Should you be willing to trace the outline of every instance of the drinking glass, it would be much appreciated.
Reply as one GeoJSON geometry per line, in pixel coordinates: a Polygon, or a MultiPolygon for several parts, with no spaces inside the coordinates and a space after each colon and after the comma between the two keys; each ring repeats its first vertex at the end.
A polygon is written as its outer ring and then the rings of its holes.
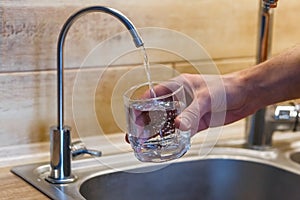
{"type": "Polygon", "coordinates": [[[128,138],[131,145],[138,160],[145,162],[162,162],[178,158],[184,155],[190,147],[190,140],[191,130],[180,130],[180,124],[175,124],[175,119],[186,107],[186,101],[184,87],[175,81],[165,81],[163,82],[155,82],[151,84],[149,89],[149,83],[146,83],[134,86],[124,93],[124,101],[126,112],[128,138]]]}

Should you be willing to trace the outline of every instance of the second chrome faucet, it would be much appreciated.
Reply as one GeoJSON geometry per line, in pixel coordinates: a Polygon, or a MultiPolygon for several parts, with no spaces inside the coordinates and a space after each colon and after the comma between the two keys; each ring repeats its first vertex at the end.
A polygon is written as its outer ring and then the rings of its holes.
{"type": "MultiPolygon", "coordinates": [[[[263,62],[267,60],[270,53],[271,48],[271,44],[273,23],[273,10],[277,5],[277,0],[260,0],[259,20],[258,35],[257,55],[256,62],[257,64],[263,62]]],[[[259,110],[251,116],[247,118],[246,123],[246,127],[247,147],[254,149],[262,150],[270,148],[271,144],[271,136],[265,132],[267,128],[266,127],[266,119],[265,121],[266,109],[264,108],[259,110]]]]}

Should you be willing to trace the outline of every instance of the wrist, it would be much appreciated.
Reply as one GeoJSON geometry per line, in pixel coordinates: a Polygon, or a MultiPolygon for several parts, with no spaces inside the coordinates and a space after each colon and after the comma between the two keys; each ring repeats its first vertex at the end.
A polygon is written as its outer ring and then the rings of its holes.
{"type": "Polygon", "coordinates": [[[260,109],[270,104],[270,98],[268,98],[268,95],[273,91],[268,88],[270,87],[268,84],[265,80],[266,78],[261,76],[260,67],[261,66],[256,66],[254,67],[248,67],[250,68],[235,73],[234,75],[236,80],[236,84],[238,85],[238,94],[242,97],[239,97],[243,99],[243,106],[245,110],[249,113],[253,113],[260,109]]]}

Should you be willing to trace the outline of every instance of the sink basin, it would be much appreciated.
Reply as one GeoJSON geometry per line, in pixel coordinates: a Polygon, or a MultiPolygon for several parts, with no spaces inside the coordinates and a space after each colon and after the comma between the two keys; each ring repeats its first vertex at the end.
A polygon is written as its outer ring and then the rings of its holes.
{"type": "Polygon", "coordinates": [[[290,160],[285,152],[277,152],[268,153],[242,149],[232,148],[214,148],[210,155],[203,157],[199,156],[198,151],[193,152],[192,150],[182,158],[170,164],[157,164],[141,163],[136,160],[132,153],[128,153],[108,156],[97,159],[85,159],[73,162],[73,172],[79,178],[76,182],[69,184],[51,184],[44,180],[49,173],[49,168],[48,164],[33,164],[15,167],[11,171],[16,174],[45,194],[53,199],[108,199],[110,200],[129,199],[133,200],[138,199],[161,199],[166,200],[170,199],[175,200],[179,199],[224,200],[245,200],[249,199],[254,200],[299,199],[300,195],[300,168],[290,160]]]}
{"type": "Polygon", "coordinates": [[[299,199],[300,195],[300,176],[281,169],[263,164],[239,160],[223,159],[210,159],[208,160],[201,160],[176,163],[168,166],[162,169],[146,173],[117,172],[113,173],[96,176],[84,181],[80,187],[80,193],[87,199],[107,199],[111,200],[120,199],[147,199],[151,200],[155,199],[172,200],[198,199],[217,200],[241,200],[239,199],[248,200],[289,199],[299,199]]]}

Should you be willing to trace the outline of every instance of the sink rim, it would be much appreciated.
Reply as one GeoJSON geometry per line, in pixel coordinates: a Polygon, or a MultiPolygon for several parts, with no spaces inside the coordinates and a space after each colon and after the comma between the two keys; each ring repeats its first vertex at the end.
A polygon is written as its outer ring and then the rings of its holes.
{"type": "MultiPolygon", "coordinates": [[[[97,159],[91,158],[87,158],[82,160],[74,161],[72,165],[74,174],[79,177],[76,182],[66,185],[61,184],[53,185],[44,180],[49,170],[49,163],[38,163],[19,166],[12,168],[12,172],[33,186],[37,189],[51,198],[61,199],[61,195],[64,195],[64,199],[84,199],[80,192],[80,188],[84,182],[94,177],[106,174],[149,166],[165,166],[173,163],[194,161],[198,160],[219,159],[236,160],[257,163],[270,166],[284,170],[300,176],[300,167],[291,162],[287,155],[291,151],[282,152],[279,150],[275,149],[265,152],[258,152],[254,150],[228,147],[217,147],[208,155],[203,157],[199,156],[199,151],[190,150],[183,158],[166,163],[141,163],[137,166],[130,163],[123,164],[123,167],[116,169],[101,165],[97,159]],[[76,197],[68,196],[68,191],[72,191],[76,197]]],[[[118,158],[133,153],[126,153],[106,156],[98,159],[109,159],[114,160],[118,158]]]]}
{"type": "MultiPolygon", "coordinates": [[[[117,169],[119,170],[113,169],[108,169],[101,171],[93,173],[79,180],[80,185],[87,180],[96,176],[100,176],[106,174],[118,172],[122,172],[134,169],[152,166],[167,166],[170,164],[176,163],[193,161],[202,160],[219,159],[232,160],[237,160],[247,162],[252,162],[270,166],[284,170],[295,174],[300,175],[300,165],[292,161],[291,160],[289,155],[293,152],[298,151],[300,152],[300,150],[290,150],[286,152],[281,152],[276,149],[271,149],[267,151],[258,151],[250,149],[245,149],[226,147],[216,147],[212,152],[212,154],[204,156],[200,156],[194,155],[192,151],[189,153],[193,155],[185,156],[179,159],[170,161],[166,163],[143,163],[141,162],[139,166],[134,165],[130,165],[117,169]],[[224,151],[227,153],[222,153],[224,151]]],[[[74,174],[76,170],[75,167],[74,174]]]]}
{"type": "MultiPolygon", "coordinates": [[[[176,163],[183,163],[185,167],[183,168],[180,165],[171,167],[170,169],[172,172],[172,168],[176,170],[178,174],[178,169],[184,169],[188,169],[188,166],[191,164],[191,170],[196,174],[200,173],[201,174],[202,174],[201,178],[204,174],[209,174],[211,173],[204,173],[193,171],[199,169],[197,168],[193,167],[195,163],[197,166],[206,166],[206,168],[202,169],[207,172],[207,169],[219,169],[216,171],[224,173],[221,171],[224,169],[229,169],[229,171],[233,171],[237,170],[238,171],[230,174],[234,176],[232,177],[245,177],[239,172],[244,171],[245,173],[245,169],[248,169],[246,173],[250,172],[249,173],[255,175],[249,177],[255,177],[260,174],[261,176],[257,176],[259,177],[266,177],[265,181],[266,180],[274,180],[270,182],[272,182],[276,180],[277,174],[283,177],[288,177],[282,180],[284,184],[282,186],[281,184],[283,183],[277,182],[280,184],[275,184],[274,187],[278,189],[278,185],[280,189],[281,187],[286,188],[286,187],[290,181],[297,180],[299,180],[295,182],[299,182],[300,175],[299,172],[296,174],[288,170],[282,168],[275,165],[266,164],[266,162],[257,162],[253,161],[253,159],[250,160],[246,159],[238,159],[243,157],[230,157],[226,158],[217,156],[213,156],[206,159],[190,158],[192,159],[185,159],[180,162],[173,162],[176,163]],[[217,168],[216,168],[211,164],[213,163],[221,163],[221,166],[220,164],[216,164],[217,168]],[[233,168],[222,168],[228,166],[232,165],[233,168]],[[210,161],[208,162],[200,163],[202,162],[200,161],[210,161]],[[263,169],[261,170],[255,171],[257,170],[255,169],[263,169]],[[238,168],[233,167],[238,165],[238,168]],[[238,176],[233,175],[238,173],[238,176]],[[188,163],[190,162],[194,162],[194,163],[188,163]],[[260,172],[264,172],[263,174],[260,172]],[[234,165],[231,164],[234,163],[234,165]],[[222,166],[221,168],[219,167],[222,166]],[[272,174],[271,176],[269,175],[272,174]],[[275,176],[275,180],[274,179],[275,176]]],[[[101,197],[105,199],[108,198],[112,197],[112,199],[118,199],[124,195],[127,197],[126,195],[127,191],[129,195],[135,193],[131,189],[127,190],[128,188],[124,190],[120,190],[124,192],[121,192],[122,196],[120,196],[120,193],[114,194],[107,193],[106,191],[111,191],[112,188],[116,188],[116,186],[119,186],[123,187],[123,186],[119,184],[115,185],[116,181],[115,181],[111,178],[114,177],[118,178],[121,182],[125,180],[130,180],[129,177],[133,178],[133,180],[137,180],[134,177],[125,173],[125,174],[120,171],[118,171],[122,173],[118,173],[114,176],[113,176],[114,172],[113,171],[111,176],[109,170],[107,170],[107,171],[103,172],[105,173],[101,172],[95,173],[88,177],[84,180],[83,179],[81,185],[80,183],[78,189],[81,195],[88,198],[88,197],[92,198],[92,199],[101,197]],[[92,188],[96,189],[96,190],[95,194],[90,196],[90,192],[89,192],[92,188]],[[101,186],[102,184],[103,188],[98,191],[97,190],[98,186],[101,186]],[[88,184],[83,187],[82,187],[85,183],[86,181],[92,181],[86,183],[88,184]],[[105,176],[101,178],[102,175],[109,175],[110,176],[105,176]],[[105,180],[107,180],[108,185],[105,181],[105,180]],[[128,178],[124,179],[124,176],[128,178]]],[[[298,189],[287,187],[289,188],[281,191],[286,191],[282,194],[291,194],[291,198],[295,199],[295,194],[299,195],[298,189]],[[296,193],[294,192],[297,191],[296,193]]],[[[257,185],[255,180],[254,183],[251,178],[250,179],[246,179],[246,184],[247,186],[250,180],[250,185],[257,185]]],[[[195,175],[191,175],[191,173],[187,173],[188,180],[193,181],[193,177],[195,177],[195,175]]],[[[253,194],[255,195],[261,195],[261,194],[260,190],[255,190],[256,186],[254,187],[249,187],[255,189],[252,191],[258,191],[253,194]]],[[[209,181],[211,179],[203,179],[208,181],[205,185],[208,187],[210,187],[207,185],[211,185],[211,181],[209,181]]],[[[171,176],[165,176],[169,178],[165,179],[166,180],[173,180],[174,174],[171,176]]],[[[270,191],[269,192],[262,195],[268,194],[274,197],[274,195],[272,191],[271,193],[269,188],[267,191],[270,191]]],[[[166,171],[157,172],[161,175],[164,174],[170,174],[166,171]]],[[[149,184],[148,179],[149,178],[143,179],[146,178],[142,175],[137,177],[144,177],[144,178],[141,179],[144,180],[149,184]]],[[[259,183],[259,187],[262,186],[263,188],[268,188],[272,187],[272,185],[267,187],[263,184],[261,186],[259,183]]],[[[174,191],[177,195],[181,196],[183,191],[182,191],[178,188],[180,192],[177,193],[174,191]]],[[[161,177],[153,174],[151,174],[145,177],[153,177],[151,176],[153,175],[157,178],[161,177]]],[[[192,191],[190,191],[191,197],[195,197],[195,193],[192,191]]],[[[139,184],[135,184],[134,181],[132,187],[138,189],[133,185],[141,185],[139,184]]],[[[140,187],[137,187],[140,189],[134,191],[141,191],[144,190],[140,187]]],[[[221,187],[220,186],[217,188],[222,188],[225,186],[220,183],[221,187]]],[[[153,187],[156,188],[155,190],[151,189],[153,193],[157,189],[160,191],[160,189],[153,187]]],[[[243,192],[238,194],[238,196],[243,195],[245,194],[243,192]]],[[[231,193],[229,192],[230,196],[232,195],[230,194],[236,195],[235,192],[231,193]]],[[[165,182],[162,178],[162,185],[166,185],[163,183],[165,182]]],[[[275,193],[275,196],[279,195],[283,196],[281,194],[275,193]]],[[[238,180],[243,180],[243,178],[238,178],[238,180]]],[[[141,192],[140,194],[136,194],[140,198],[141,192]]],[[[131,186],[131,183],[128,183],[129,187],[131,186]]],[[[233,180],[235,179],[231,179],[228,176],[229,180],[233,180]]],[[[167,194],[166,198],[170,198],[167,194]]],[[[167,181],[168,186],[170,182],[167,181]]],[[[154,181],[152,180],[154,179],[150,178],[150,180],[154,181]]],[[[166,194],[162,194],[163,197],[166,194]]],[[[199,178],[200,177],[196,175],[196,177],[198,177],[199,178]]],[[[220,181],[222,182],[222,177],[220,181]]],[[[214,174],[212,177],[215,177],[214,174]]],[[[141,178],[137,179],[141,181],[140,179],[141,178]]],[[[210,177],[212,176],[210,175],[208,176],[210,177]]],[[[224,180],[223,178],[223,182],[224,184],[224,180]]],[[[226,178],[226,182],[228,181],[226,178]]],[[[235,188],[234,186],[233,184],[233,188],[235,188]]],[[[204,193],[200,193],[198,194],[202,194],[204,193]]],[[[206,176],[202,177],[205,178],[206,176]]],[[[174,184],[174,181],[170,181],[173,182],[174,184]]],[[[293,184],[296,185],[298,184],[293,184]]],[[[149,195],[149,190],[148,192],[149,195]]]]}

